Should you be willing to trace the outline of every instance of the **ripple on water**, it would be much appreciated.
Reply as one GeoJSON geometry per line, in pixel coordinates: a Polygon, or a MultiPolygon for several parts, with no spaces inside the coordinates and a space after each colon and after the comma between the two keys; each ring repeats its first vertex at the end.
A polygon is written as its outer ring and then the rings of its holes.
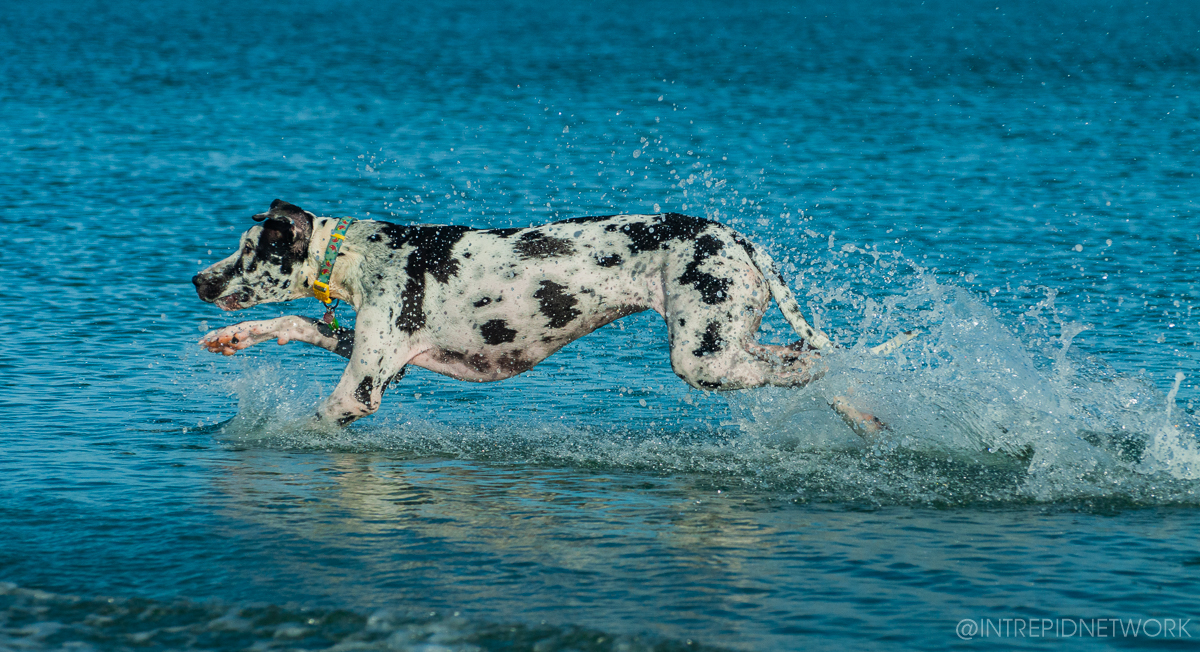
{"type": "Polygon", "coordinates": [[[490,650],[531,649],[548,652],[563,650],[627,652],[718,649],[688,640],[676,641],[648,636],[614,635],[581,627],[534,626],[523,624],[502,624],[474,621],[455,612],[380,610],[366,615],[350,610],[310,610],[268,605],[242,606],[213,602],[167,601],[62,595],[0,582],[0,648],[18,650],[97,649],[149,649],[190,650],[223,649],[288,650],[393,650],[431,652],[466,652],[490,650]]]}

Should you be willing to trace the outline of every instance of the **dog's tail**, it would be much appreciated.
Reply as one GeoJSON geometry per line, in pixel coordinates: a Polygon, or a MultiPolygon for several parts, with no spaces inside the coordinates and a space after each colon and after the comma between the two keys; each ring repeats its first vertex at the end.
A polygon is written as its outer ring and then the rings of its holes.
{"type": "MultiPolygon", "coordinates": [[[[810,347],[819,350],[833,348],[831,340],[824,332],[810,325],[802,315],[799,304],[769,255],[757,248],[744,243],[753,262],[767,281],[771,294],[787,321],[810,347]]],[[[868,350],[875,355],[885,355],[897,349],[920,334],[920,330],[911,330],[896,336],[884,343],[868,350]]]]}
{"type": "Polygon", "coordinates": [[[760,249],[747,244],[746,248],[753,262],[763,275],[767,282],[772,296],[782,312],[786,320],[811,348],[820,350],[832,347],[832,342],[826,334],[809,324],[803,316],[798,303],[770,256],[760,249]]]}

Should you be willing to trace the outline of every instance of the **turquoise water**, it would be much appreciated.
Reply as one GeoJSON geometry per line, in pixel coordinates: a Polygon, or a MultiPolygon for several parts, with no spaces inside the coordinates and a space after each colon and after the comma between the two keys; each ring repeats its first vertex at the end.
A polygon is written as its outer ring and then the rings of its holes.
{"type": "MultiPolygon", "coordinates": [[[[969,647],[956,629],[961,619],[1200,619],[1200,443],[1197,438],[1200,235],[1200,8],[1193,3],[974,2],[757,4],[355,3],[314,0],[235,8],[216,3],[60,2],[14,5],[0,13],[0,202],[8,219],[0,402],[8,417],[0,439],[0,647],[16,649],[403,649],[407,650],[868,649],[969,647]],[[321,312],[315,299],[225,314],[196,298],[190,276],[233,250],[237,236],[276,196],[318,213],[416,223],[522,226],[582,215],[669,210],[723,220],[771,251],[810,318],[847,347],[811,387],[708,394],[690,389],[671,374],[662,320],[652,313],[630,316],[572,344],[524,376],[494,384],[466,384],[416,369],[386,395],[382,411],[333,436],[294,428],[338,379],[342,359],[302,345],[261,345],[227,359],[195,346],[202,333],[237,320],[321,312]],[[824,405],[828,397],[849,392],[894,428],[886,440],[866,446],[824,405]],[[894,355],[872,359],[862,349],[912,327],[925,334],[894,355]]],[[[777,311],[764,322],[763,341],[795,340],[777,311]]],[[[1028,637],[990,635],[984,646],[1022,647],[1028,637]]],[[[1085,643],[1145,644],[1148,636],[1085,643]]]]}

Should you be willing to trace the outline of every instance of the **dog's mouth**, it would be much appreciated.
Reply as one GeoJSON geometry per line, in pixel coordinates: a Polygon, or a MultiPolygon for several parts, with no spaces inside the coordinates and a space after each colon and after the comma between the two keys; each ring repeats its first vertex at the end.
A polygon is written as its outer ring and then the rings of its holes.
{"type": "Polygon", "coordinates": [[[221,309],[227,311],[234,311],[246,307],[246,303],[250,301],[249,293],[244,291],[234,293],[217,299],[213,302],[221,309]]]}

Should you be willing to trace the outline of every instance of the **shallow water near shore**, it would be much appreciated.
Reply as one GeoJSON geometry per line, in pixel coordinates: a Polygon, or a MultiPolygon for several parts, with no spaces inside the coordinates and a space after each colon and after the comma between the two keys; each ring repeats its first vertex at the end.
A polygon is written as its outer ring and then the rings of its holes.
{"type": "MultiPolygon", "coordinates": [[[[247,9],[202,3],[52,2],[10,8],[0,19],[0,203],[11,221],[5,255],[8,352],[0,357],[6,425],[0,434],[0,647],[11,649],[793,650],[964,647],[962,619],[1200,618],[1200,425],[1197,421],[1200,97],[1200,9],[1184,3],[879,3],[572,5],[533,2],[433,5],[298,0],[247,9]],[[315,299],[225,313],[196,299],[190,276],[233,251],[239,234],[276,196],[322,215],[484,227],[524,226],[584,215],[673,211],[718,219],[744,233],[774,257],[810,319],[838,341],[824,378],[808,387],[715,394],[689,389],[671,373],[661,317],[634,314],[573,343],[528,373],[503,383],[467,384],[414,369],[386,395],[380,413],[337,432],[310,431],[304,420],[339,378],[342,359],[302,345],[263,344],[226,359],[195,346],[206,331],[245,319],[321,314],[315,299]],[[891,427],[874,442],[858,438],[827,406],[833,396],[847,396],[891,427]],[[911,328],[922,335],[894,353],[876,358],[865,350],[911,328]]],[[[759,337],[780,345],[797,338],[772,310],[759,337]]],[[[1029,637],[991,635],[984,645],[1021,647],[1029,637]]],[[[1112,642],[1190,638],[1179,631],[1112,642]]]]}

